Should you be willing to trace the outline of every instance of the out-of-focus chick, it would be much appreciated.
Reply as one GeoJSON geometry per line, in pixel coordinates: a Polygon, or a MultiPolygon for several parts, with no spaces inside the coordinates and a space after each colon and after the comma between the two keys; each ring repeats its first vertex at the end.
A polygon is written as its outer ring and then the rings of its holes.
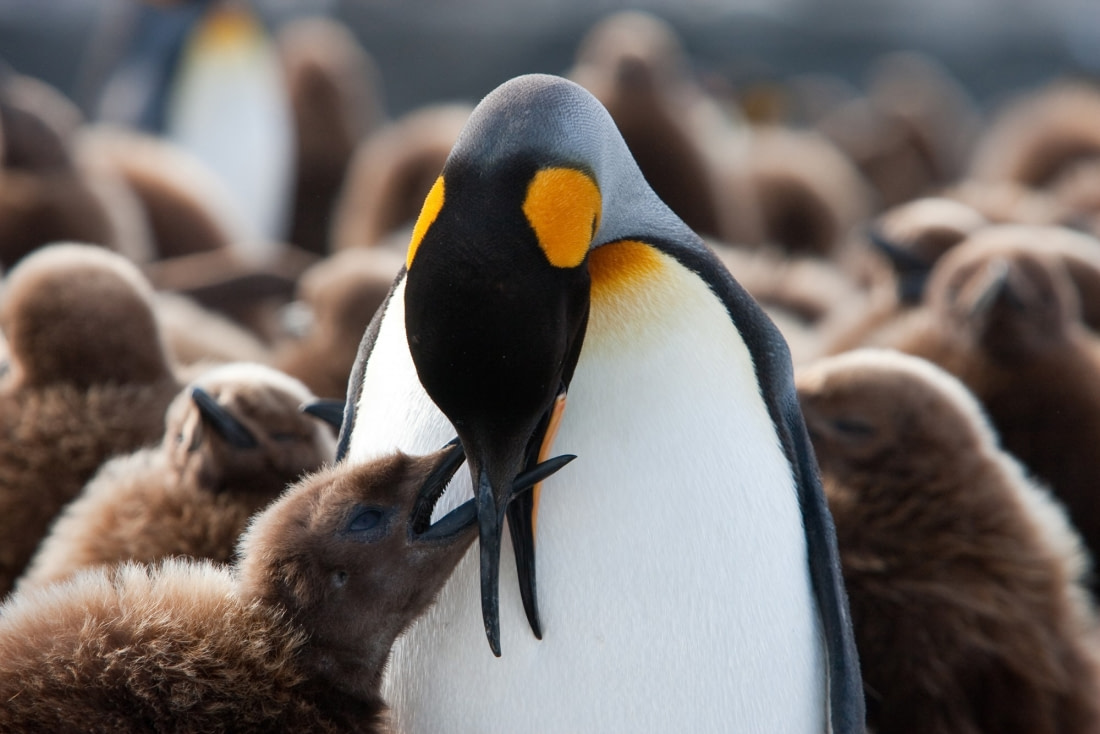
{"type": "Polygon", "coordinates": [[[18,584],[19,591],[70,577],[82,568],[132,561],[150,563],[172,555],[229,562],[238,539],[252,514],[273,500],[304,473],[317,470],[334,457],[335,443],[330,428],[299,408],[315,399],[303,384],[277,371],[257,364],[239,363],[212,369],[184,388],[168,408],[162,444],[109,460],[58,517],[18,584]]]}
{"type": "Polygon", "coordinates": [[[105,460],[156,441],[162,435],[165,409],[180,388],[171,372],[152,307],[152,290],[134,266],[121,256],[93,246],[54,245],[25,258],[5,279],[0,300],[0,326],[9,344],[10,370],[0,391],[0,594],[7,593],[57,513],[81,488],[105,460]]]}
{"type": "Polygon", "coordinates": [[[1047,491],[1030,482],[1016,461],[1003,451],[975,399],[956,379],[925,361],[887,350],[859,350],[811,364],[797,374],[798,392],[836,526],[842,566],[856,632],[868,706],[868,729],[879,734],[976,734],[1086,734],[1100,727],[1100,664],[1095,613],[1082,579],[1089,565],[1079,538],[1047,491]]]}

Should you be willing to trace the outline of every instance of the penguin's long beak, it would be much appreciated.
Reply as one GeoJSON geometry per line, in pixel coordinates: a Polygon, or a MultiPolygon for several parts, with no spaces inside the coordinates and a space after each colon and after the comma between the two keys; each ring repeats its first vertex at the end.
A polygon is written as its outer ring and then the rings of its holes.
{"type": "Polygon", "coordinates": [[[482,609],[486,635],[494,655],[500,657],[499,598],[500,552],[504,519],[507,515],[515,553],[521,594],[528,619],[536,636],[541,639],[541,627],[538,615],[535,576],[534,540],[540,483],[574,459],[570,454],[547,459],[565,399],[559,396],[543,424],[538,450],[527,463],[533,466],[520,474],[511,468],[521,464],[523,458],[519,456],[488,459],[486,453],[474,448],[471,454],[471,468],[475,482],[475,499],[479,525],[482,609]]]}
{"type": "MultiPolygon", "coordinates": [[[[535,539],[537,528],[537,518],[541,487],[541,482],[533,487],[532,491],[519,495],[508,505],[506,512],[517,568],[517,574],[523,606],[534,636],[538,639],[543,639],[537,600],[535,554],[535,539]]],[[[558,395],[540,425],[536,435],[541,437],[537,452],[527,464],[548,461],[567,401],[564,388],[558,395]]]]}

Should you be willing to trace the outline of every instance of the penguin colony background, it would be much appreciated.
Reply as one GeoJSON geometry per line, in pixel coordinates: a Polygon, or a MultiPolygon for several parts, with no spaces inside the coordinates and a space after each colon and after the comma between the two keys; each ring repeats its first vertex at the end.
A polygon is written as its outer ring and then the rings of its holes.
{"type": "Polygon", "coordinates": [[[214,730],[455,731],[1100,732],[1100,649],[1094,565],[1100,534],[1100,91],[1090,79],[1052,78],[984,107],[935,59],[905,52],[877,58],[860,86],[821,73],[743,84],[697,71],[672,27],[646,12],[613,13],[589,29],[570,67],[509,80],[482,100],[443,100],[397,116],[386,111],[386,77],[349,29],[322,15],[269,26],[244,2],[148,3],[112,21],[97,52],[98,94],[85,108],[20,68],[0,67],[0,731],[214,730]]]}

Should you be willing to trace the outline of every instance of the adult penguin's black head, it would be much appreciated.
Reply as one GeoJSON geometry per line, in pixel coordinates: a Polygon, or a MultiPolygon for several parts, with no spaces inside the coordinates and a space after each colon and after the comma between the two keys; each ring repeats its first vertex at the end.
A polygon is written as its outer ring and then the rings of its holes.
{"type": "Polygon", "coordinates": [[[508,516],[525,608],[536,635],[541,635],[535,599],[534,570],[534,518],[538,493],[527,493],[512,502],[510,489],[516,476],[545,458],[582,348],[589,309],[588,253],[599,245],[621,240],[667,241],[695,237],[648,188],[605,108],[580,86],[557,77],[534,75],[516,78],[494,91],[477,107],[427,198],[414,230],[407,258],[405,324],[411,354],[422,386],[456,428],[468,458],[479,515],[483,614],[491,647],[499,656],[498,589],[499,555],[504,516],[508,516]]]}

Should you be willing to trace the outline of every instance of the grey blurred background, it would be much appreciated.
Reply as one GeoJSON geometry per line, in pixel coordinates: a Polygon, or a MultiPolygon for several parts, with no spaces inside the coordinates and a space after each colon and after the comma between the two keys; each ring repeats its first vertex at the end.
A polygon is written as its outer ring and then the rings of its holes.
{"type": "MultiPolygon", "coordinates": [[[[1100,75],[1100,0],[672,0],[630,3],[601,0],[255,0],[266,20],[276,25],[294,16],[323,13],[346,21],[380,66],[388,110],[395,115],[435,100],[476,100],[501,82],[517,74],[535,71],[561,73],[569,67],[582,35],[598,18],[617,10],[642,7],[658,14],[676,27],[697,70],[739,84],[809,72],[831,72],[860,86],[869,65],[882,53],[902,49],[926,52],[944,63],[982,104],[994,103],[1011,90],[1033,86],[1057,74],[1100,75]]],[[[105,20],[134,0],[0,0],[0,56],[20,71],[42,78],[70,95],[87,110],[95,71],[94,44],[103,42],[105,20]]]]}

